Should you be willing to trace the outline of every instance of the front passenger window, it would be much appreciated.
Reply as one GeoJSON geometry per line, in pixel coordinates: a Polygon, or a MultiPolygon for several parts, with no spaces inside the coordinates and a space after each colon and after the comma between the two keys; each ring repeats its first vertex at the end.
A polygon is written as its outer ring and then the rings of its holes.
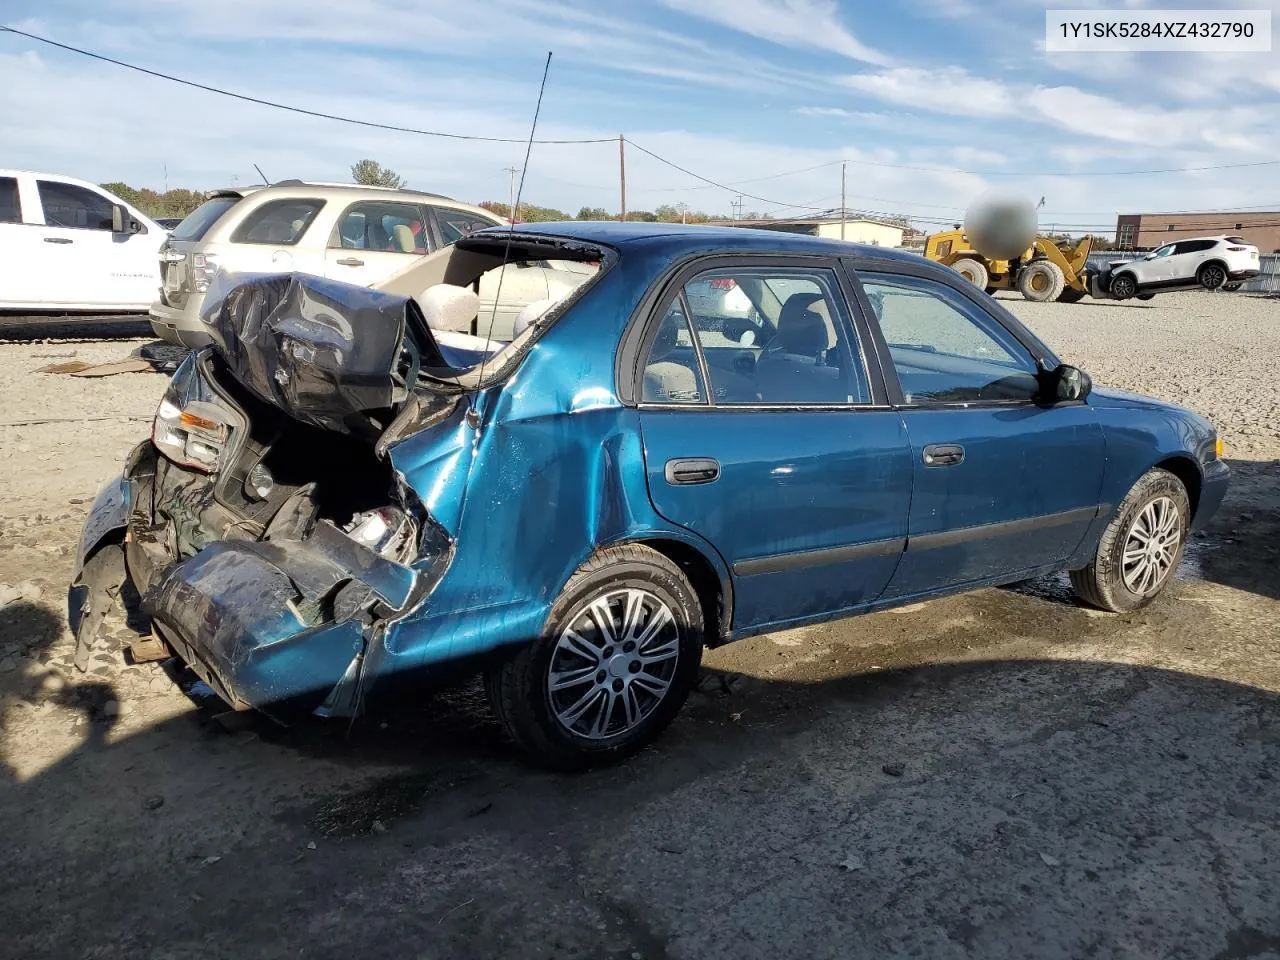
{"type": "Polygon", "coordinates": [[[1003,325],[957,291],[940,282],[919,277],[862,273],[863,287],[877,315],[907,404],[1033,401],[1039,392],[1036,363],[1030,354],[1003,325]]]}

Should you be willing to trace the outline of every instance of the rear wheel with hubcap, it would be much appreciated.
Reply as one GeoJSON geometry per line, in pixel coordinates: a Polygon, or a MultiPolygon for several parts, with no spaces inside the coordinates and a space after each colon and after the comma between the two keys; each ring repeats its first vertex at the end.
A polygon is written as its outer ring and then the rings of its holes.
{"type": "Polygon", "coordinates": [[[699,598],[677,565],[658,552],[637,543],[603,549],[572,576],[553,607],[541,636],[489,671],[485,682],[493,707],[507,732],[535,762],[558,769],[575,769],[620,759],[637,751],[659,734],[675,717],[696,680],[703,642],[703,617],[699,598]]]}
{"type": "Polygon", "coordinates": [[[1210,262],[1202,265],[1197,272],[1196,277],[1197,282],[1206,290],[1215,290],[1225,285],[1228,281],[1226,269],[1219,263],[1210,262]]]}
{"type": "Polygon", "coordinates": [[[1147,472],[1133,487],[1102,534],[1094,559],[1086,568],[1070,571],[1071,582],[1076,595],[1091,605],[1113,612],[1125,612],[1147,605],[1172,581],[1185,550],[1191,515],[1189,499],[1184,484],[1170,471],[1158,468],[1147,472]]]}

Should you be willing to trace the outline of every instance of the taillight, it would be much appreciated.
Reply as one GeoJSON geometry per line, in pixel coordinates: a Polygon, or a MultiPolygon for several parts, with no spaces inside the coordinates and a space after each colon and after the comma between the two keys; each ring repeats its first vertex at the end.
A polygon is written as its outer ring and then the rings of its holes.
{"type": "Polygon", "coordinates": [[[171,384],[161,401],[153,421],[152,440],[158,451],[175,463],[205,472],[217,471],[220,456],[229,434],[229,427],[221,418],[215,405],[205,401],[192,400],[183,405],[175,385],[171,384]]]}
{"type": "Polygon", "coordinates": [[[206,292],[217,270],[217,266],[214,256],[210,254],[192,253],[192,276],[194,289],[199,292],[206,292]]]}
{"type": "Polygon", "coordinates": [[[713,278],[708,282],[713,289],[728,290],[732,290],[736,288],[736,281],[732,278],[713,278]]]}

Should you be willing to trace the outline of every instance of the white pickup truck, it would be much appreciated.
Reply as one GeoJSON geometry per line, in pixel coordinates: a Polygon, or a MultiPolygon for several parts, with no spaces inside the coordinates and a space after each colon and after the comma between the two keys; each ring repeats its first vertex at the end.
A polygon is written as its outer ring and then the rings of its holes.
{"type": "Polygon", "coordinates": [[[0,310],[45,311],[145,311],[158,294],[160,286],[158,250],[168,234],[160,225],[121,199],[91,183],[59,175],[0,169],[0,310]]]}

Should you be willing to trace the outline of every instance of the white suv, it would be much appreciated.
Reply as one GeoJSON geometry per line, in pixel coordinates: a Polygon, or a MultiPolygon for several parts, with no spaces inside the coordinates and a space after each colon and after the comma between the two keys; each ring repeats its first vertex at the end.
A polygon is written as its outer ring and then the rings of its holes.
{"type": "Polygon", "coordinates": [[[61,175],[0,169],[0,309],[30,311],[143,311],[155,296],[160,282],[156,255],[166,236],[165,230],[139,210],[95,184],[61,175]]]}
{"type": "Polygon", "coordinates": [[[1199,286],[1210,290],[1238,288],[1239,283],[1259,274],[1259,249],[1239,237],[1222,235],[1212,237],[1181,239],[1160,247],[1137,260],[1112,262],[1109,271],[1109,292],[1112,297],[1121,299],[1173,288],[1199,286]]]}
{"type": "MultiPolygon", "coordinates": [[[[149,307],[153,331],[164,340],[194,348],[204,346],[210,339],[199,312],[212,277],[220,269],[235,273],[300,272],[367,286],[376,284],[426,254],[481,229],[504,223],[500,218],[483,209],[424,192],[344,184],[305,183],[295,180],[262,187],[216,191],[175,229],[159,252],[162,281],[159,298],[149,307]]],[[[526,299],[546,297],[544,284],[526,299]]]]}

